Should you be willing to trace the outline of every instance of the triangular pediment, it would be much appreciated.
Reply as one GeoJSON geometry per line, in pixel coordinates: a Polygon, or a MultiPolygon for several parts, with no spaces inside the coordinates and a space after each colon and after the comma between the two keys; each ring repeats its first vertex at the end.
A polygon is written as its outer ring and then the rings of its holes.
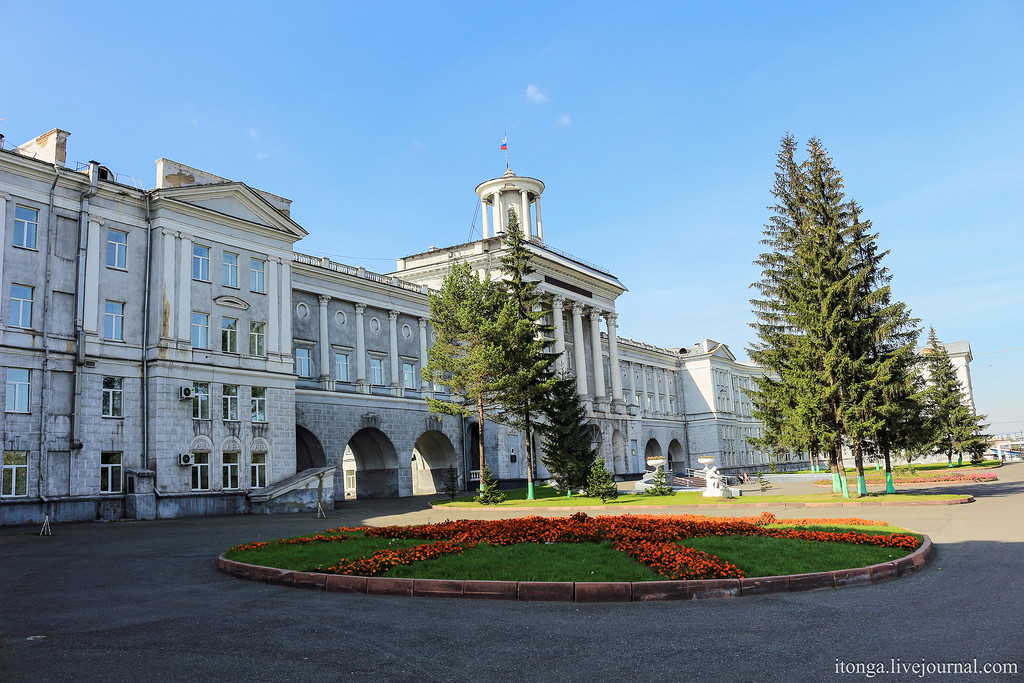
{"type": "Polygon", "coordinates": [[[305,237],[308,233],[288,216],[273,206],[259,193],[243,183],[234,182],[160,189],[158,197],[169,198],[197,207],[267,228],[285,233],[294,241],[305,237]]]}
{"type": "Polygon", "coordinates": [[[725,343],[719,343],[715,342],[716,346],[712,347],[709,351],[710,355],[726,359],[730,361],[734,361],[737,359],[725,343]]]}

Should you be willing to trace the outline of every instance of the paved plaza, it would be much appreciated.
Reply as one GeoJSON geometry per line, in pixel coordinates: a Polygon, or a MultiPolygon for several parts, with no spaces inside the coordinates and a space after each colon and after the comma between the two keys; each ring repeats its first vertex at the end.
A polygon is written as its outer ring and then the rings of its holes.
{"type": "MultiPolygon", "coordinates": [[[[57,525],[53,537],[38,537],[36,527],[0,528],[0,681],[243,680],[278,681],[391,680],[533,680],[546,681],[626,679],[742,681],[864,679],[864,674],[836,674],[837,662],[1015,662],[1024,669],[1024,603],[1019,572],[1024,544],[1024,463],[998,469],[998,483],[915,487],[915,491],[969,492],[978,502],[957,506],[831,508],[762,507],[782,517],[858,517],[887,520],[931,535],[938,553],[926,569],[894,581],[864,587],[727,600],[612,604],[539,603],[397,598],[335,594],[237,580],[215,571],[215,556],[234,543],[299,534],[342,525],[439,522],[450,514],[429,508],[427,497],[348,502],[325,520],[308,515],[248,516],[57,525]]],[[[810,492],[810,482],[781,485],[771,493],[810,492]]],[[[497,518],[501,512],[458,512],[457,517],[497,518]]],[[[922,680],[915,676],[880,675],[877,680],[922,680]]],[[[759,509],[745,508],[732,514],[758,514],[759,509]]]]}

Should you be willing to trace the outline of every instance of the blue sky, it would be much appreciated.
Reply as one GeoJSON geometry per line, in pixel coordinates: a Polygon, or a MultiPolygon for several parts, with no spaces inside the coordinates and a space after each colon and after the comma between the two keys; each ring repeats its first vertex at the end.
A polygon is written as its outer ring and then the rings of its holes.
{"type": "Polygon", "coordinates": [[[396,257],[470,239],[478,183],[505,172],[500,140],[507,131],[512,170],[543,180],[545,237],[549,244],[612,270],[631,290],[619,299],[620,334],[665,346],[689,345],[705,336],[728,343],[741,358],[751,340],[749,301],[779,141],[784,133],[821,138],[887,250],[895,294],[945,341],[970,340],[976,402],[997,433],[1024,429],[1024,166],[1024,4],[1019,2],[691,3],[415,3],[64,3],[0,1],[4,38],[0,45],[0,131],[15,145],[57,126],[70,131],[69,162],[93,159],[153,186],[156,157],[169,158],[294,199],[293,217],[311,232],[296,248],[387,273],[396,257]]]}

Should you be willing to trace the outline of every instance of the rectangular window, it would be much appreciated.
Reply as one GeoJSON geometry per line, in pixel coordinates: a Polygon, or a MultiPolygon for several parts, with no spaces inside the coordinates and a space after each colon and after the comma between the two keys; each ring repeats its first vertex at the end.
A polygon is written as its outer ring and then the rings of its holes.
{"type": "Polygon", "coordinates": [[[2,487],[0,487],[0,495],[7,496],[27,496],[27,451],[4,451],[2,474],[2,487]]]}
{"type": "Polygon", "coordinates": [[[266,486],[266,453],[253,453],[251,457],[250,480],[250,486],[254,488],[261,488],[266,486]]]}
{"type": "Polygon", "coordinates": [[[209,274],[210,248],[205,246],[197,245],[193,245],[192,270],[192,279],[201,281],[210,282],[209,274]]]}
{"type": "Polygon", "coordinates": [[[104,324],[104,338],[108,340],[123,341],[124,307],[125,303],[112,301],[105,301],[104,324]]]}
{"type": "Polygon", "coordinates": [[[102,384],[102,416],[106,417],[119,418],[123,416],[122,410],[123,388],[123,378],[117,377],[103,377],[102,384]]]}
{"type": "Polygon", "coordinates": [[[224,385],[222,399],[222,419],[225,421],[238,421],[238,385],[224,385]]]}
{"type": "Polygon", "coordinates": [[[209,348],[209,315],[205,313],[192,312],[191,335],[191,341],[193,348],[205,349],[209,348]]]}
{"type": "Polygon", "coordinates": [[[379,358],[370,358],[371,383],[374,385],[383,386],[384,384],[384,378],[383,359],[379,358]]]}
{"type": "Polygon", "coordinates": [[[298,377],[310,377],[311,375],[310,349],[306,348],[295,348],[295,372],[298,377]]]}
{"type": "Polygon", "coordinates": [[[266,422],[266,387],[252,387],[251,392],[251,422],[256,423],[261,423],[266,422]]]}
{"type": "Polygon", "coordinates": [[[122,489],[122,453],[118,452],[101,452],[100,477],[100,493],[120,493],[122,489]]]}
{"type": "Polygon", "coordinates": [[[21,368],[8,368],[7,373],[6,400],[6,412],[29,413],[30,370],[21,368]]]}
{"type": "Polygon", "coordinates": [[[349,382],[349,353],[335,352],[334,356],[335,380],[343,382],[349,382]]]}
{"type": "Polygon", "coordinates": [[[210,419],[210,403],[209,384],[204,382],[193,382],[193,419],[199,419],[206,420],[210,419]]]}
{"type": "Polygon", "coordinates": [[[222,275],[223,277],[223,285],[229,287],[238,288],[238,255],[233,253],[224,252],[223,257],[222,275]]]}
{"type": "Polygon", "coordinates": [[[193,464],[191,467],[191,490],[198,491],[202,491],[209,490],[209,453],[193,453],[193,464]]]}
{"type": "Polygon", "coordinates": [[[238,319],[224,317],[222,320],[222,351],[229,353],[237,353],[237,335],[238,319]]]}
{"type": "Polygon", "coordinates": [[[127,234],[123,232],[108,228],[107,257],[106,266],[122,270],[126,269],[126,260],[127,234]]]}
{"type": "Polygon", "coordinates": [[[250,291],[258,293],[265,293],[265,261],[254,258],[250,260],[250,291]]]}
{"type": "Polygon", "coordinates": [[[255,356],[265,356],[265,323],[259,322],[251,322],[249,334],[249,354],[255,356]]]}
{"type": "Polygon", "coordinates": [[[17,284],[12,284],[11,289],[10,323],[12,327],[27,328],[31,328],[32,324],[32,313],[34,288],[28,286],[17,284]]]}
{"type": "Polygon", "coordinates": [[[403,369],[404,387],[407,389],[417,389],[418,387],[416,380],[416,365],[412,363],[403,363],[403,369]]]}
{"type": "Polygon", "coordinates": [[[239,453],[224,453],[222,463],[222,489],[239,489],[239,453]]]}
{"type": "Polygon", "coordinates": [[[31,249],[36,249],[36,238],[38,222],[38,210],[32,209],[26,207],[16,206],[15,213],[13,244],[15,246],[31,249]]]}

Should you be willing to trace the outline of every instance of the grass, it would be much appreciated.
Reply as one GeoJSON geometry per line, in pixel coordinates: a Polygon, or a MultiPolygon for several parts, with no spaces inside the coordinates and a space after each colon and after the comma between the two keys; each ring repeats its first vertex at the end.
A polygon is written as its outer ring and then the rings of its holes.
{"type": "Polygon", "coordinates": [[[747,577],[768,576],[816,572],[859,567],[890,561],[906,556],[908,552],[901,549],[852,544],[837,544],[791,539],[743,536],[713,536],[687,539],[680,544],[708,552],[736,565],[747,577]]]}
{"type": "MultiPolygon", "coordinates": [[[[964,464],[958,468],[955,466],[951,468],[945,463],[914,464],[914,471],[944,470],[947,469],[971,469],[976,470],[993,468],[1001,464],[999,460],[995,459],[988,459],[983,461],[981,465],[972,465],[969,460],[965,460],[964,464]]],[[[899,460],[892,458],[891,463],[894,472],[897,470],[907,470],[905,460],[899,460]]],[[[873,463],[869,465],[866,462],[864,468],[866,474],[870,472],[878,473],[873,463]]],[[[794,474],[812,474],[811,469],[792,472],[794,474]]],[[[844,469],[848,473],[856,473],[856,467],[848,467],[844,469]]],[[[814,474],[828,474],[827,468],[814,474]]],[[[789,474],[781,472],[778,474],[789,474]]],[[[881,471],[884,477],[884,470],[881,471]]]]}
{"type": "Polygon", "coordinates": [[[291,545],[272,545],[257,549],[241,551],[230,550],[224,554],[229,559],[250,564],[254,564],[298,571],[303,571],[320,565],[327,566],[334,563],[340,558],[354,559],[370,555],[379,550],[388,548],[411,547],[425,543],[423,540],[409,539],[393,539],[362,536],[362,532],[351,532],[348,540],[328,543],[314,543],[291,545]]]}
{"type": "Polygon", "coordinates": [[[701,492],[678,492],[670,496],[658,496],[643,494],[622,494],[616,499],[603,503],[600,498],[581,496],[566,497],[547,485],[535,488],[535,500],[526,500],[527,489],[505,490],[506,501],[496,506],[484,506],[474,501],[472,496],[464,496],[452,501],[438,501],[435,505],[456,508],[553,507],[626,506],[670,505],[679,507],[713,504],[760,504],[810,502],[849,502],[857,500],[884,501],[905,501],[935,499],[954,499],[962,496],[958,494],[895,494],[873,493],[857,498],[844,499],[841,495],[829,492],[794,495],[775,495],[753,494],[731,499],[702,497],[701,492]]]}

